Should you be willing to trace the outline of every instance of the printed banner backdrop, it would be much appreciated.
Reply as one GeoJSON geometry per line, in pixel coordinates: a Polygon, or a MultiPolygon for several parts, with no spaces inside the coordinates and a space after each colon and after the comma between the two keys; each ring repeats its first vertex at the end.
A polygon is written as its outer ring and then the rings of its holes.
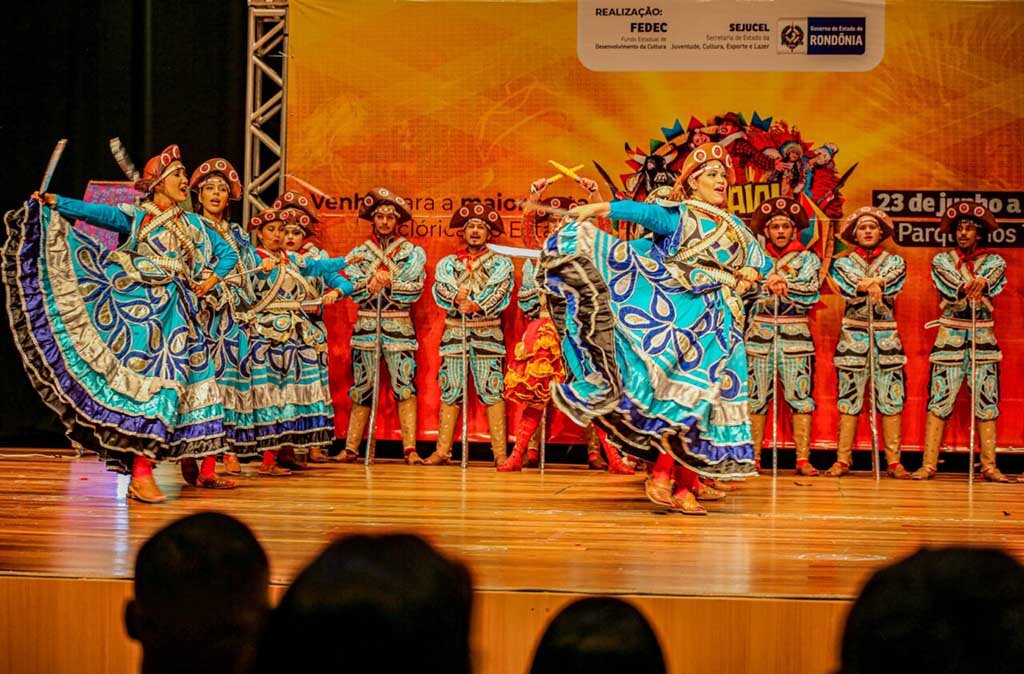
{"type": "MultiPolygon", "coordinates": [[[[938,297],[929,279],[931,258],[940,250],[927,237],[937,220],[904,203],[917,194],[1000,193],[1002,214],[1020,230],[1024,169],[1021,124],[1024,119],[1024,54],[1015,47],[1024,41],[1024,3],[907,1],[887,5],[884,59],[874,70],[859,73],[593,72],[578,61],[576,2],[437,2],[330,0],[294,0],[290,7],[287,171],[325,193],[317,198],[325,225],[320,240],[333,255],[345,254],[369,235],[369,224],[354,217],[359,196],[379,185],[414,199],[415,224],[403,233],[427,250],[429,285],[413,311],[420,342],[418,379],[421,439],[436,439],[438,347],[444,321],[429,292],[434,263],[460,246],[445,229],[452,210],[466,198],[489,200],[501,208],[507,224],[501,243],[523,246],[522,219],[515,206],[533,180],[557,173],[547,161],[586,166],[580,174],[600,180],[592,162],[601,164],[621,188],[620,175],[637,182],[647,154],[671,163],[695,132],[715,133],[718,117],[737,112],[752,142],[799,142],[803,155],[786,174],[750,169],[745,180],[799,193],[808,209],[855,163],[838,199],[827,199],[818,212],[819,254],[829,239],[828,218],[871,202],[898,212],[904,245],[884,244],[908,260],[908,280],[896,310],[907,357],[908,401],[904,419],[904,446],[921,446],[929,375],[928,355],[935,334],[923,325],[938,316],[938,297]],[[818,150],[828,147],[832,165],[818,150]]],[[[1014,376],[1021,366],[1024,319],[1021,282],[1022,238],[1013,236],[998,245],[1009,266],[1007,289],[996,300],[996,331],[1003,350],[1002,410],[1016,410],[1024,394],[1024,381],[1014,376]]],[[[837,422],[833,357],[842,310],[842,299],[829,290],[811,316],[817,352],[813,446],[834,447],[837,422]]],[[[356,311],[351,302],[329,308],[332,383],[339,437],[346,434],[351,377],[348,343],[356,311]]],[[[945,439],[948,445],[966,446],[969,397],[965,388],[945,439]]],[[[999,447],[1020,447],[1024,417],[1004,413],[999,426],[999,447]]],[[[380,423],[382,438],[399,438],[393,401],[384,395],[380,423]]],[[[503,318],[509,351],[526,323],[513,304],[503,318]]],[[[552,422],[554,442],[580,442],[580,430],[560,416],[552,422]]],[[[471,440],[486,440],[486,422],[481,408],[470,419],[471,440]]],[[[753,190],[732,195],[731,206],[742,213],[755,207],[753,190]]],[[[583,195],[567,178],[550,187],[546,195],[583,195]]],[[[868,447],[868,419],[862,419],[858,447],[868,447]]],[[[519,414],[510,409],[510,435],[519,414]]],[[[756,148],[771,156],[771,146],[756,148]]]]}

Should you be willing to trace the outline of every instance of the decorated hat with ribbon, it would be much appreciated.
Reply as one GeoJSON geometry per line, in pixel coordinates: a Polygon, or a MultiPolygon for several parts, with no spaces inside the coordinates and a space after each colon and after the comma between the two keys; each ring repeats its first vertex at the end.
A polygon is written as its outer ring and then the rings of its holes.
{"type": "Polygon", "coordinates": [[[777,218],[785,218],[791,222],[799,232],[811,224],[802,206],[794,199],[787,197],[775,197],[766,200],[757,207],[751,217],[751,229],[756,233],[762,232],[767,225],[777,218]]]}
{"type": "Polygon", "coordinates": [[[944,212],[939,227],[942,232],[952,233],[958,223],[962,220],[969,219],[981,225],[987,232],[991,232],[999,228],[999,224],[989,209],[974,200],[964,200],[949,205],[944,212]]]}
{"type": "Polygon", "coordinates": [[[170,145],[158,155],[151,158],[145,164],[141,178],[135,182],[135,187],[138,191],[149,193],[165,178],[180,168],[185,169],[181,159],[180,148],[176,145],[170,145]]]}
{"type": "Polygon", "coordinates": [[[699,146],[689,153],[684,161],[677,179],[677,185],[680,181],[685,182],[690,176],[698,172],[704,165],[714,161],[720,162],[725,168],[729,182],[734,182],[733,162],[726,148],[718,143],[710,142],[699,146]]]}
{"type": "Polygon", "coordinates": [[[241,199],[242,193],[242,185],[237,172],[230,162],[222,158],[213,158],[205,161],[193,172],[189,184],[189,188],[194,191],[199,192],[206,181],[212,177],[219,176],[226,182],[229,189],[229,198],[236,201],[241,199]]]}
{"type": "Polygon", "coordinates": [[[395,214],[399,224],[412,219],[408,201],[403,197],[385,188],[379,187],[368,192],[361,200],[358,211],[358,217],[365,220],[372,221],[375,213],[379,211],[395,214]]]}
{"type": "Polygon", "coordinates": [[[856,245],[855,229],[859,221],[866,217],[872,217],[878,222],[881,233],[881,240],[884,240],[892,236],[894,229],[894,225],[888,214],[877,208],[870,206],[864,206],[859,208],[846,217],[841,230],[841,238],[850,243],[856,245]]]}
{"type": "Polygon", "coordinates": [[[478,221],[484,224],[492,235],[500,235],[504,233],[503,221],[499,213],[493,208],[481,202],[473,202],[464,205],[453,213],[449,226],[450,231],[463,230],[471,221],[478,221]]]}
{"type": "Polygon", "coordinates": [[[320,221],[311,198],[305,193],[293,190],[289,190],[276,199],[271,208],[280,211],[284,220],[300,227],[308,234],[312,233],[320,221]]]}

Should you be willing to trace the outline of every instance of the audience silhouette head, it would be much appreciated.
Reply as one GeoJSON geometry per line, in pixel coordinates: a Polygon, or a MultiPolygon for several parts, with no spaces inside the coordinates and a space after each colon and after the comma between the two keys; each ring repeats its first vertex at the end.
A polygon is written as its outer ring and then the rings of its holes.
{"type": "Polygon", "coordinates": [[[218,513],[200,513],[183,518],[160,530],[142,546],[136,557],[133,599],[126,606],[125,619],[128,635],[142,644],[144,674],[197,674],[206,673],[231,674],[244,671],[250,662],[254,644],[269,610],[269,568],[265,552],[250,530],[235,518],[218,513]]]}
{"type": "Polygon", "coordinates": [[[288,671],[367,671],[376,674],[468,674],[470,670],[469,633],[472,596],[471,576],[465,566],[447,559],[422,539],[411,535],[355,536],[340,539],[323,551],[295,580],[271,616],[267,630],[259,646],[255,672],[273,674],[288,671]]]}
{"type": "Polygon", "coordinates": [[[536,651],[530,674],[666,674],[666,665],[657,636],[644,616],[632,605],[619,599],[608,597],[593,597],[579,600],[566,607],[551,621],[543,635],[536,651]]]}
{"type": "Polygon", "coordinates": [[[989,549],[950,548],[935,550],[923,550],[874,574],[867,582],[849,614],[842,641],[840,674],[883,674],[921,671],[931,674],[997,674],[1021,671],[1024,666],[1024,567],[1006,553],[989,549]]]}

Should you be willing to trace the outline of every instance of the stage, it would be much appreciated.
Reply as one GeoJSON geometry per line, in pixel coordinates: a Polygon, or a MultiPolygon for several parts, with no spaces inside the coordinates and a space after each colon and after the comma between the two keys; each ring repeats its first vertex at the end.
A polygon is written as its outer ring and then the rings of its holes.
{"type": "Polygon", "coordinates": [[[138,653],[125,636],[120,620],[137,548],[157,528],[187,513],[214,509],[232,514],[251,526],[267,550],[277,594],[324,543],[343,534],[411,531],[424,535],[446,553],[468,562],[476,583],[475,650],[480,674],[525,673],[535,642],[552,612],[579,595],[596,593],[628,596],[642,606],[658,630],[674,671],[757,672],[785,671],[824,674],[832,670],[844,613],[863,580],[875,569],[924,545],[998,545],[1024,558],[1024,485],[967,484],[965,475],[942,476],[932,482],[875,481],[865,472],[838,480],[794,477],[789,473],[749,481],[702,517],[665,514],[643,497],[641,476],[623,477],[563,466],[503,476],[481,462],[469,467],[412,468],[388,461],[372,466],[331,464],[283,479],[244,476],[234,492],[212,492],[182,486],[173,466],[161,467],[157,475],[170,500],[157,507],[122,500],[125,483],[92,458],[5,458],[0,461],[0,664],[1,672],[126,674],[136,671],[138,653]]]}

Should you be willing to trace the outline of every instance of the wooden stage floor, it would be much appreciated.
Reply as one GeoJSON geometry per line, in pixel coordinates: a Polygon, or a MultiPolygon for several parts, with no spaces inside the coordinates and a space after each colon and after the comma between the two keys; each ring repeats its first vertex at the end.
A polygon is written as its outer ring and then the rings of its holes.
{"type": "MultiPolygon", "coordinates": [[[[723,502],[710,504],[707,518],[664,513],[643,498],[641,476],[625,477],[559,467],[504,476],[483,463],[469,467],[414,468],[392,462],[372,466],[331,464],[283,479],[243,476],[240,489],[227,493],[183,487],[174,467],[161,467],[157,476],[171,499],[165,505],[149,506],[122,500],[126,480],[109,473],[94,459],[3,458],[0,467],[0,591],[0,635],[8,634],[30,592],[15,583],[87,579],[118,583],[115,605],[127,595],[135,551],[152,532],[182,515],[203,510],[218,510],[234,515],[251,526],[269,553],[274,583],[284,585],[332,538],[350,533],[417,532],[471,567],[481,600],[475,629],[484,643],[483,671],[507,674],[523,671],[536,637],[551,611],[575,596],[594,593],[628,595],[648,610],[664,641],[678,645],[676,622],[694,618],[749,632],[729,637],[750,645],[734,658],[709,659],[718,672],[776,671],[770,663],[791,663],[795,636],[813,628],[821,647],[800,671],[827,671],[847,604],[871,571],[923,546],[959,544],[1001,546],[1024,560],[1024,485],[967,484],[964,475],[943,476],[930,482],[875,481],[866,473],[840,479],[780,477],[751,479],[723,502]],[[513,629],[504,611],[523,613],[519,635],[494,641],[489,632],[513,629]]],[[[684,657],[691,666],[702,661],[691,651],[684,657]]]]}

